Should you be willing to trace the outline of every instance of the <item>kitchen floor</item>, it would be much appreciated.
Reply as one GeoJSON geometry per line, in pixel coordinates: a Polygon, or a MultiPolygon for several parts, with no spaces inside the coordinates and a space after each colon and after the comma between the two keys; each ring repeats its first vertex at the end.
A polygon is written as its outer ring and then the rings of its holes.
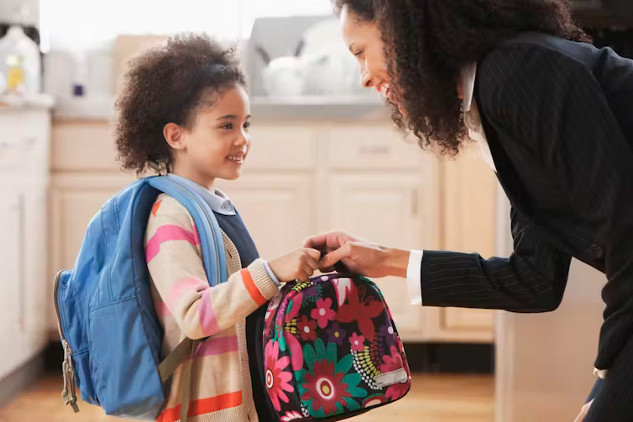
{"type": "MultiPolygon", "coordinates": [[[[494,406],[494,383],[492,375],[419,375],[414,375],[412,391],[404,398],[393,404],[369,412],[352,420],[359,422],[382,422],[394,420],[405,422],[413,421],[438,422],[492,422],[494,406]]],[[[26,392],[0,411],[0,422],[114,422],[123,420],[105,416],[100,408],[80,403],[80,413],[74,415],[71,409],[64,406],[61,402],[60,394],[62,386],[59,377],[47,377],[38,382],[30,391],[26,392]]]]}

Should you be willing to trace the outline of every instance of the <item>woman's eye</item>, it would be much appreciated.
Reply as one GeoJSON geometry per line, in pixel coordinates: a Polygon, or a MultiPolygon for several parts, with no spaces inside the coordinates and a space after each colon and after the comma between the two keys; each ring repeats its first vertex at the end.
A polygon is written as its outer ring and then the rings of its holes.
{"type": "Polygon", "coordinates": [[[244,128],[248,129],[251,125],[251,124],[250,122],[246,122],[245,124],[244,122],[244,128]]]}
{"type": "Polygon", "coordinates": [[[363,50],[359,50],[353,54],[355,55],[353,56],[357,57],[361,57],[361,56],[364,52],[363,50]]]}

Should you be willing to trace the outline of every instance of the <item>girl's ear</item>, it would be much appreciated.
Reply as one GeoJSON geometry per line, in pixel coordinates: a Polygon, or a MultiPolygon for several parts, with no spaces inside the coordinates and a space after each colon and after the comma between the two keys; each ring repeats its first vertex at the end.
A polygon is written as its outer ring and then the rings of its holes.
{"type": "Polygon", "coordinates": [[[178,125],[174,123],[169,123],[164,126],[163,131],[163,135],[170,147],[176,150],[185,150],[186,146],[184,142],[183,132],[183,128],[178,125]]]}

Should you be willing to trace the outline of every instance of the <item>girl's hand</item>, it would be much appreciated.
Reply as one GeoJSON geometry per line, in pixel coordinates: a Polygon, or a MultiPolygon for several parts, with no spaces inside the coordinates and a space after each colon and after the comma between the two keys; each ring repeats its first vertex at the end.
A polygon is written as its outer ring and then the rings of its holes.
{"type": "Polygon", "coordinates": [[[406,277],[407,268],[410,255],[410,251],[401,249],[390,248],[371,242],[365,241],[351,234],[341,231],[335,231],[328,233],[310,237],[304,241],[304,247],[312,247],[323,251],[324,255],[320,263],[320,269],[326,272],[330,271],[338,264],[342,264],[350,271],[357,274],[378,278],[388,276],[406,277]]]}
{"type": "Polygon", "coordinates": [[[298,248],[274,260],[269,262],[269,266],[277,278],[281,282],[290,282],[296,280],[307,281],[319,267],[319,262],[321,255],[319,251],[309,248],[298,248]]]}

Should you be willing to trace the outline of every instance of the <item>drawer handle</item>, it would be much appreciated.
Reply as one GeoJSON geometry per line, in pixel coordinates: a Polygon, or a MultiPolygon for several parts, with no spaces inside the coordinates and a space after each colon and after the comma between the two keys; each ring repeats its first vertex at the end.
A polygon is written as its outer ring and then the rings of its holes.
{"type": "Polygon", "coordinates": [[[382,145],[365,145],[360,148],[360,155],[366,155],[381,156],[390,155],[392,149],[388,146],[382,145]]]}
{"type": "Polygon", "coordinates": [[[0,158],[8,152],[12,150],[16,151],[19,150],[23,153],[25,153],[37,143],[37,137],[27,137],[23,141],[19,142],[14,142],[0,141],[0,158]]]}

